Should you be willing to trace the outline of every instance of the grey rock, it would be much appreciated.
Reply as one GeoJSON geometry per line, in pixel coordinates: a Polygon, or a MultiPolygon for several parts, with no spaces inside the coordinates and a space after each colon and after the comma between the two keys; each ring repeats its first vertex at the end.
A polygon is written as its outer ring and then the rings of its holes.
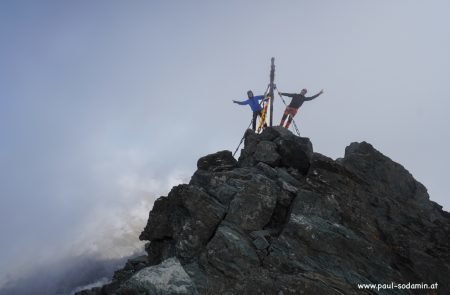
{"type": "Polygon", "coordinates": [[[257,238],[252,241],[252,242],[256,248],[256,249],[261,250],[265,249],[269,247],[269,243],[264,237],[260,236],[257,237],[257,238]]]}
{"type": "Polygon", "coordinates": [[[253,167],[256,163],[256,161],[253,156],[256,150],[256,148],[260,140],[258,135],[256,135],[254,131],[250,129],[248,129],[245,134],[244,137],[245,138],[244,143],[244,149],[241,150],[241,153],[238,161],[238,165],[241,167],[253,167]]]}
{"type": "Polygon", "coordinates": [[[271,179],[276,179],[277,175],[277,171],[273,168],[266,164],[262,162],[258,162],[255,167],[260,171],[266,176],[271,179]]]}
{"type": "Polygon", "coordinates": [[[118,291],[118,293],[129,294],[132,292],[143,292],[143,294],[156,294],[160,295],[185,294],[198,294],[198,293],[191,279],[180,263],[176,258],[170,258],[161,263],[161,264],[145,268],[139,271],[126,281],[122,285],[118,291]]]}
{"type": "Polygon", "coordinates": [[[278,183],[281,187],[284,190],[291,193],[297,193],[299,189],[296,187],[282,180],[278,180],[278,183]]]}
{"type": "Polygon", "coordinates": [[[148,266],[149,264],[149,260],[147,255],[143,255],[128,260],[124,267],[120,270],[115,272],[113,277],[113,281],[123,281],[127,279],[132,275],[138,271],[148,266]]]}
{"type": "Polygon", "coordinates": [[[258,237],[266,237],[271,235],[269,234],[271,234],[269,230],[258,230],[260,231],[256,231],[250,232],[250,237],[253,237],[251,238],[256,239],[258,237]]]}
{"type": "Polygon", "coordinates": [[[278,165],[279,164],[281,159],[280,155],[276,152],[277,145],[275,143],[268,141],[262,141],[258,143],[254,156],[254,157],[256,161],[265,163],[273,167],[278,165]]]}
{"type": "MultiPolygon", "coordinates": [[[[345,156],[342,162],[343,166],[369,183],[379,189],[389,190],[397,194],[395,196],[401,200],[407,200],[411,198],[420,197],[415,194],[418,184],[407,170],[401,165],[396,163],[373,148],[373,146],[365,142],[358,143],[354,142],[345,148],[345,156]]],[[[420,196],[428,199],[425,191],[424,190],[420,196]]]]}
{"type": "Polygon", "coordinates": [[[207,261],[218,270],[228,276],[234,278],[242,278],[247,274],[255,267],[259,266],[259,259],[249,239],[239,230],[228,225],[222,225],[217,229],[216,234],[207,246],[207,261]]]}
{"type": "Polygon", "coordinates": [[[243,229],[253,231],[263,229],[264,226],[268,224],[270,220],[276,205],[277,188],[272,180],[260,175],[256,175],[254,180],[248,183],[246,187],[234,197],[230,204],[228,212],[225,218],[226,221],[235,224],[243,229]]]}
{"type": "Polygon", "coordinates": [[[231,177],[228,172],[216,172],[212,173],[207,171],[197,170],[192,177],[189,184],[201,187],[211,196],[213,197],[222,204],[226,206],[230,203],[234,196],[239,190],[239,189],[227,183],[227,182],[231,177]]]}
{"type": "Polygon", "coordinates": [[[301,182],[290,174],[285,168],[277,168],[277,174],[280,179],[295,187],[299,187],[301,186],[301,182]]]}

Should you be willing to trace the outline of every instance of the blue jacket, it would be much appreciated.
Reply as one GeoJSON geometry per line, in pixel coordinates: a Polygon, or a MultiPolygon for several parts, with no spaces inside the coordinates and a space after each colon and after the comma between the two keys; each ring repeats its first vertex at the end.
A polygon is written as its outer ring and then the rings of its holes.
{"type": "Polygon", "coordinates": [[[262,108],[259,103],[260,100],[264,99],[264,95],[259,95],[261,96],[253,96],[253,97],[241,102],[237,101],[236,102],[237,104],[242,105],[250,105],[251,108],[253,112],[259,112],[263,109],[262,108]]]}

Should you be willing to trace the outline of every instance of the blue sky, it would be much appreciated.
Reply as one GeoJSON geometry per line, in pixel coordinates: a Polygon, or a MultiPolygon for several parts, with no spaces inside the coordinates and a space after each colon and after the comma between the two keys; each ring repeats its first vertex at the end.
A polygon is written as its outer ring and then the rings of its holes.
{"type": "MultiPolygon", "coordinates": [[[[447,85],[450,74],[450,21],[447,14],[450,8],[448,1],[225,1],[5,1],[0,3],[0,209],[0,262],[0,277],[12,276],[34,266],[30,261],[43,261],[86,251],[94,251],[105,246],[109,231],[140,231],[154,199],[175,184],[189,179],[200,156],[223,149],[234,150],[248,124],[251,114],[249,109],[232,104],[232,99],[244,99],[248,89],[261,94],[267,86],[271,56],[276,57],[276,83],[282,92],[295,92],[307,87],[311,95],[324,88],[324,95],[304,105],[296,118],[302,134],[311,138],[315,150],[334,158],[342,157],[346,146],[353,141],[368,141],[385,154],[403,165],[428,188],[431,199],[449,209],[447,182],[450,144],[448,136],[450,90],[447,85]],[[95,232],[102,232],[103,243],[95,232]]],[[[133,241],[118,250],[108,249],[110,256],[124,255],[139,244],[133,241]]],[[[283,109],[280,101],[275,101],[275,122],[279,122],[283,109]]]]}

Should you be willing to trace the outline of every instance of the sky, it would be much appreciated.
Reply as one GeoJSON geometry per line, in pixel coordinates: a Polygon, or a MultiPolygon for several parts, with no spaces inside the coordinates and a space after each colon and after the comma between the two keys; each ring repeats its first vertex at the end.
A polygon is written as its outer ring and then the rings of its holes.
{"type": "MultiPolygon", "coordinates": [[[[112,259],[132,254],[144,245],[136,238],[144,226],[154,200],[167,193],[173,185],[189,181],[199,157],[224,149],[234,151],[250,121],[251,112],[248,106],[237,106],[232,100],[244,100],[249,88],[257,95],[263,93],[269,81],[270,58],[275,56],[275,82],[281,92],[297,92],[306,87],[311,95],[324,88],[323,96],[304,104],[295,119],[302,135],[310,138],[316,151],[333,158],[343,157],[346,146],[355,141],[367,141],[393,160],[400,163],[427,187],[431,199],[449,210],[450,206],[446,184],[450,163],[449,114],[450,109],[448,79],[450,75],[450,2],[445,0],[313,1],[180,1],[101,1],[24,1],[2,0],[0,7],[0,285],[36,270],[39,266],[77,255],[96,255],[112,259]]],[[[274,122],[278,123],[284,109],[281,100],[275,100],[274,122]]]]}

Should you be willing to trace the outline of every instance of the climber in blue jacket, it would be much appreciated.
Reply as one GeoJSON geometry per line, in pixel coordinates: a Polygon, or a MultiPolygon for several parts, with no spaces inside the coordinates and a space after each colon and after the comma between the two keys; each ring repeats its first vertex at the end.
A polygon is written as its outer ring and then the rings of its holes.
{"type": "Polygon", "coordinates": [[[239,101],[233,100],[233,104],[234,103],[241,105],[248,105],[250,106],[252,111],[253,111],[253,119],[252,124],[253,130],[256,130],[256,121],[258,116],[262,117],[261,116],[262,108],[259,101],[264,99],[264,95],[254,96],[252,91],[250,89],[247,93],[248,97],[248,99],[244,101],[239,101]]]}

